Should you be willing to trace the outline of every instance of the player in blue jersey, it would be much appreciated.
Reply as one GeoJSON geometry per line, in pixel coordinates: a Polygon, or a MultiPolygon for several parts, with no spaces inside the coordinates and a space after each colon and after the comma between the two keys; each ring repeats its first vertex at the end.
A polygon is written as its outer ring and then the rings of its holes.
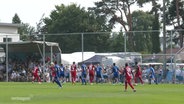
{"type": "Polygon", "coordinates": [[[86,85],[87,84],[86,80],[87,74],[87,66],[84,64],[82,64],[81,68],[82,74],[81,72],[82,85],[86,85]]]}
{"type": "Polygon", "coordinates": [[[50,68],[52,72],[52,81],[56,83],[61,89],[62,87],[62,86],[59,80],[59,70],[60,66],[56,64],[55,65],[52,61],[51,66],[50,68]]]}
{"type": "Polygon", "coordinates": [[[101,66],[100,65],[99,63],[96,68],[96,83],[98,83],[102,82],[102,70],[103,70],[101,66]]]}
{"type": "Polygon", "coordinates": [[[119,71],[120,71],[118,67],[117,67],[115,63],[114,62],[112,67],[113,79],[113,84],[118,83],[119,82],[118,78],[119,80],[119,71]]]}
{"type": "Polygon", "coordinates": [[[149,84],[151,84],[152,80],[157,84],[157,82],[155,76],[155,69],[154,68],[150,63],[149,68],[150,66],[149,71],[149,75],[148,76],[149,80],[149,84]]]}

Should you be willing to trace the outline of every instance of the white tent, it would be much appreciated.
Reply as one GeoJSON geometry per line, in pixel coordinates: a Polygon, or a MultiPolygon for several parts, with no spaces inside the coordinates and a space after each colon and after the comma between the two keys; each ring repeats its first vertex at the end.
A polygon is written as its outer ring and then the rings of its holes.
{"type": "Polygon", "coordinates": [[[120,67],[120,66],[124,66],[126,64],[124,63],[129,63],[131,60],[129,57],[123,58],[116,56],[105,56],[107,57],[102,60],[102,64],[105,66],[109,65],[113,65],[113,63],[117,63],[115,64],[120,67]]]}
{"type": "Polygon", "coordinates": [[[61,56],[63,64],[64,64],[64,62],[71,65],[74,61],[75,62],[78,63],[88,59],[96,55],[95,54],[94,52],[82,52],[84,53],[80,52],[73,52],[75,53],[67,54],[62,54],[61,56]]]}

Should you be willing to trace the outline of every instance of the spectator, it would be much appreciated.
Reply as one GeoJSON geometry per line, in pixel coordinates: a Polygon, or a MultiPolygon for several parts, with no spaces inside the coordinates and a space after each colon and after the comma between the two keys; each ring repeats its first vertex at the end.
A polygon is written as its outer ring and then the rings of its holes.
{"type": "Polygon", "coordinates": [[[160,64],[158,71],[158,83],[161,83],[162,82],[163,72],[163,68],[160,64]]]}
{"type": "Polygon", "coordinates": [[[68,66],[66,66],[65,77],[66,75],[66,82],[70,82],[70,70],[68,66]]]}

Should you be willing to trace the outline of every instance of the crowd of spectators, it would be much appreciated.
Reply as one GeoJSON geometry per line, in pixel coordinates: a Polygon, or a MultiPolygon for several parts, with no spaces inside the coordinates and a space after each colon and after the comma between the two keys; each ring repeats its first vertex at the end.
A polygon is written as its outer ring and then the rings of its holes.
{"type": "MultiPolygon", "coordinates": [[[[9,60],[8,71],[9,81],[20,82],[27,82],[32,81],[33,75],[32,77],[32,72],[36,63],[39,63],[39,68],[40,72],[39,74],[43,82],[49,82],[51,81],[51,77],[49,67],[50,62],[48,61],[46,61],[46,66],[44,69],[42,62],[42,60],[36,56],[33,55],[28,57],[24,60],[18,60],[16,57],[9,60]]],[[[159,65],[161,66],[154,66],[156,79],[158,83],[169,83],[175,81],[178,83],[184,83],[184,70],[183,66],[176,67],[176,69],[172,68],[168,66],[166,70],[163,70],[163,66],[159,65]]],[[[102,72],[102,78],[101,82],[104,83],[112,83],[113,78],[112,69],[112,65],[103,66],[102,64],[103,69],[102,72]]],[[[0,81],[5,81],[6,77],[6,70],[5,63],[1,63],[0,66],[0,81]]],[[[64,65],[65,67],[65,81],[63,82],[69,82],[71,81],[70,74],[70,66],[68,65],[64,65]]],[[[147,77],[149,73],[149,68],[145,66],[143,67],[142,68],[142,77],[145,83],[148,79],[147,77]]],[[[81,69],[80,65],[78,65],[77,70],[77,79],[76,81],[80,82],[81,80],[81,69]]],[[[124,75],[121,73],[119,73],[119,78],[118,83],[123,83],[124,81],[124,75]]],[[[124,67],[123,66],[119,66],[119,70],[123,70],[124,67]]],[[[87,76],[87,81],[89,81],[89,76],[87,76]]],[[[95,83],[95,78],[94,81],[95,83]]]]}

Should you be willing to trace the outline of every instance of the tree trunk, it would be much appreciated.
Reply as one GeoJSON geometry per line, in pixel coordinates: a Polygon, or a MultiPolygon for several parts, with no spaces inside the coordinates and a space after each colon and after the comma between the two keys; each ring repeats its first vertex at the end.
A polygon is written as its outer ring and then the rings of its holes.
{"type": "MultiPolygon", "coordinates": [[[[180,1],[176,0],[176,13],[177,17],[178,29],[181,29],[179,15],[179,6],[178,8],[179,4],[178,6],[179,2],[180,1]]],[[[180,39],[180,48],[184,47],[183,46],[183,38],[182,31],[179,31],[180,37],[179,35],[180,39]]]]}

